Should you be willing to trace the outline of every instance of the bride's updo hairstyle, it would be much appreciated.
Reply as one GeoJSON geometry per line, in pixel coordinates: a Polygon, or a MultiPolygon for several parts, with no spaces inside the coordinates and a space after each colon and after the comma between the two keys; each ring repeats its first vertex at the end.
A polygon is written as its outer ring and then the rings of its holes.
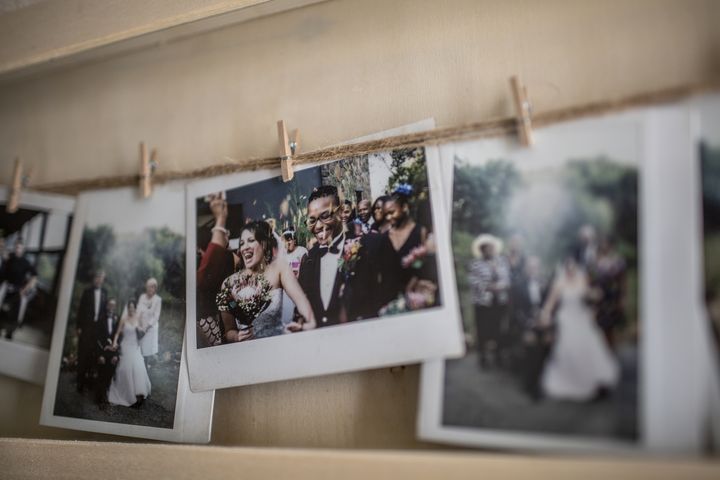
{"type": "MultiPolygon", "coordinates": [[[[239,230],[239,237],[241,237],[244,231],[248,231],[252,233],[255,239],[261,246],[263,250],[263,256],[267,265],[272,262],[274,249],[277,248],[277,241],[273,234],[271,227],[266,221],[253,221],[246,224],[239,230]]],[[[238,256],[240,259],[238,267],[241,270],[245,268],[244,261],[238,251],[238,256]]]]}

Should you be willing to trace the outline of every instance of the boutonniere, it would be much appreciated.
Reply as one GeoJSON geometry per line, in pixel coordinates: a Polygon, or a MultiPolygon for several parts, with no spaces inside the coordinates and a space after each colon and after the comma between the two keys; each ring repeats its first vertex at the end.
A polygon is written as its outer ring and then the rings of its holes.
{"type": "Polygon", "coordinates": [[[352,275],[355,266],[361,255],[361,246],[360,238],[355,238],[345,242],[343,248],[342,253],[338,260],[338,268],[340,272],[344,273],[346,277],[352,275]]]}

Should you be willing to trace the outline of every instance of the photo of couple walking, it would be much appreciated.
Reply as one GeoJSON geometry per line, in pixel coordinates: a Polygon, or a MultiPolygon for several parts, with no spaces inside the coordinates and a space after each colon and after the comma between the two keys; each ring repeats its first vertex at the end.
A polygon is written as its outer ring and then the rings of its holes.
{"type": "Polygon", "coordinates": [[[640,438],[638,381],[639,373],[639,209],[637,149],[633,130],[607,130],[560,135],[561,141],[546,140],[546,148],[517,152],[501,140],[461,144],[453,148],[452,239],[456,274],[468,353],[461,359],[444,361],[442,425],[448,427],[469,427],[483,430],[550,435],[573,435],[590,439],[614,439],[633,442],[640,438]]]}
{"type": "Polygon", "coordinates": [[[349,159],[296,172],[296,178],[288,184],[272,179],[197,198],[197,336],[199,348],[296,333],[429,308],[440,305],[435,247],[424,149],[414,149],[349,159]]]}

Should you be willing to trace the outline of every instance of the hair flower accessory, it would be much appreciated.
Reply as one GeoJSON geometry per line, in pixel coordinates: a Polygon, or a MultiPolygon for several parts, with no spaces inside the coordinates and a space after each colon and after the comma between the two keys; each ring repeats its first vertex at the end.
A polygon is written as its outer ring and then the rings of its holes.
{"type": "Polygon", "coordinates": [[[400,194],[406,196],[411,196],[413,192],[413,186],[407,183],[401,183],[396,186],[393,192],[393,194],[400,194]]]}

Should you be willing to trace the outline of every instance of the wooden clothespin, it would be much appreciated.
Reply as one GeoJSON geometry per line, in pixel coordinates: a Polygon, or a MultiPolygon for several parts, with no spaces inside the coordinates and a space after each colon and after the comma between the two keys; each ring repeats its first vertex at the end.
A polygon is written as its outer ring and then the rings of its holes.
{"type": "Polygon", "coordinates": [[[280,152],[282,178],[285,183],[293,179],[294,175],[293,159],[292,157],[299,148],[299,130],[295,129],[289,137],[284,120],[279,120],[277,123],[279,148],[280,152]]]}
{"type": "Polygon", "coordinates": [[[157,149],[152,149],[149,159],[148,156],[147,148],[144,142],[140,142],[140,163],[139,186],[142,198],[148,198],[152,193],[152,177],[158,165],[157,156],[157,149]]]}
{"type": "Polygon", "coordinates": [[[18,210],[22,189],[28,185],[32,171],[29,171],[27,174],[23,175],[23,164],[19,157],[15,159],[15,163],[11,186],[6,207],[6,211],[9,213],[14,213],[18,210]]]}
{"type": "Polygon", "coordinates": [[[524,146],[528,147],[532,145],[533,141],[531,119],[532,107],[527,92],[526,86],[522,85],[517,76],[512,76],[510,80],[517,116],[517,124],[520,143],[524,146]]]}

